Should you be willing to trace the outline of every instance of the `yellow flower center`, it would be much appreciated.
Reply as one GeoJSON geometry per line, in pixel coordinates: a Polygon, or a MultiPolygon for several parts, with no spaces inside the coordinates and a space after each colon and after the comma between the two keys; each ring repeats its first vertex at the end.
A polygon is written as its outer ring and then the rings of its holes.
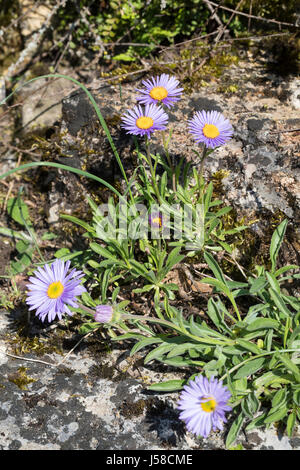
{"type": "Polygon", "coordinates": [[[63,284],[59,281],[57,282],[51,283],[48,288],[47,293],[48,297],[52,299],[56,299],[56,298],[60,297],[64,290],[64,288],[63,284]]]}
{"type": "Polygon", "coordinates": [[[216,408],[217,404],[217,403],[211,396],[210,398],[209,396],[208,401],[201,403],[201,408],[202,406],[203,411],[210,413],[211,412],[216,408]]]}
{"type": "Polygon", "coordinates": [[[211,124],[205,124],[205,126],[203,128],[203,133],[205,137],[214,139],[215,138],[218,136],[219,136],[220,133],[218,129],[215,125],[211,124]]]}
{"type": "Polygon", "coordinates": [[[161,227],[162,226],[162,222],[160,217],[156,217],[152,219],[152,224],[157,224],[161,227]]]}
{"type": "Polygon", "coordinates": [[[136,120],[136,125],[141,129],[148,129],[152,127],[154,122],[152,118],[146,116],[142,116],[136,120]]]}
{"type": "Polygon", "coordinates": [[[156,99],[154,100],[160,101],[167,97],[168,95],[168,91],[163,87],[154,87],[150,92],[150,94],[151,98],[156,99]]]}

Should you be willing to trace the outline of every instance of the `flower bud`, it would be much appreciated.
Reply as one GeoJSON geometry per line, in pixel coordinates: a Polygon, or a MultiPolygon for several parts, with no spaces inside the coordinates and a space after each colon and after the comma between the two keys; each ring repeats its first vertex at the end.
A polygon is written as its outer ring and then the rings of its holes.
{"type": "Polygon", "coordinates": [[[112,320],[113,312],[113,308],[109,305],[98,305],[96,308],[96,312],[94,315],[94,319],[96,322],[103,323],[107,323],[111,321],[112,320]]]}

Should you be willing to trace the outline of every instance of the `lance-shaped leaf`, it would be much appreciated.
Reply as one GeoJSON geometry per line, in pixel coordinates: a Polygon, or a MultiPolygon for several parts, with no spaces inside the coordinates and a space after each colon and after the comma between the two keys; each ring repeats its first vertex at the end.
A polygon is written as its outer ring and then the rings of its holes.
{"type": "Polygon", "coordinates": [[[272,272],[274,272],[275,271],[277,258],[280,248],[284,238],[288,222],[286,218],[275,230],[272,236],[270,247],[270,257],[272,265],[272,272]]]}

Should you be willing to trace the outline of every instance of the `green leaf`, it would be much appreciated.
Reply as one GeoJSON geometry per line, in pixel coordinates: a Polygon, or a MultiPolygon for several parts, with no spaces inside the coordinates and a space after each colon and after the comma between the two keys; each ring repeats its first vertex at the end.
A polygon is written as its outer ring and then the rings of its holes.
{"type": "Polygon", "coordinates": [[[229,448],[236,439],[241,428],[244,420],[244,416],[243,413],[240,413],[238,417],[236,418],[232,424],[227,436],[226,441],[226,448],[229,448]]]}
{"type": "Polygon", "coordinates": [[[265,422],[266,421],[264,421],[267,415],[267,412],[265,412],[263,413],[257,417],[253,419],[252,420],[246,427],[245,430],[248,431],[249,431],[258,427],[263,426],[264,426],[265,422]]]}
{"type": "Polygon", "coordinates": [[[23,253],[23,254],[19,260],[11,262],[10,266],[10,270],[11,268],[13,274],[18,274],[24,271],[27,267],[31,265],[32,261],[32,250],[31,252],[27,252],[23,253]]]}
{"type": "Polygon", "coordinates": [[[202,282],[211,285],[215,287],[229,297],[230,297],[231,293],[229,289],[226,284],[217,279],[208,277],[204,277],[206,278],[200,280],[199,282],[202,282]]]}
{"type": "Polygon", "coordinates": [[[249,291],[250,294],[255,294],[260,291],[267,285],[267,280],[264,278],[266,277],[259,277],[252,281],[251,283],[251,287],[249,291]]]}
{"type": "Polygon", "coordinates": [[[213,298],[210,298],[207,305],[207,314],[219,331],[223,329],[222,327],[223,321],[221,313],[220,313],[217,305],[213,298]]]}
{"type": "MultiPolygon", "coordinates": [[[[228,286],[219,280],[214,278],[206,277],[205,279],[201,279],[200,282],[206,283],[210,285],[212,285],[222,292],[228,297],[232,304],[234,308],[236,314],[239,320],[241,320],[239,311],[232,292],[230,290],[228,286]]],[[[231,319],[235,322],[236,321],[233,317],[229,315],[231,319]]]]}
{"type": "Polygon", "coordinates": [[[270,423],[279,421],[285,417],[288,411],[287,407],[285,405],[283,406],[277,410],[268,414],[264,421],[265,424],[270,424],[270,423]]]}
{"type": "Polygon", "coordinates": [[[225,306],[221,301],[219,298],[217,302],[216,303],[212,297],[211,297],[208,302],[207,307],[207,314],[219,331],[224,331],[230,335],[232,335],[232,331],[229,328],[224,321],[224,314],[225,314],[234,321],[236,321],[234,319],[229,313],[225,306]]]}
{"type": "Polygon", "coordinates": [[[195,361],[188,359],[185,358],[181,356],[177,356],[169,359],[167,358],[157,358],[157,360],[162,362],[165,364],[170,365],[174,367],[189,367],[194,365],[199,366],[203,366],[203,362],[195,361]]]}
{"type": "Polygon", "coordinates": [[[71,251],[67,248],[62,248],[58,250],[55,253],[55,257],[58,258],[62,258],[64,256],[69,254],[70,252],[71,251]]]}
{"type": "Polygon", "coordinates": [[[152,284],[148,284],[146,285],[141,288],[133,289],[133,291],[131,292],[137,293],[141,293],[148,292],[154,288],[154,285],[152,284]]]}
{"type": "Polygon", "coordinates": [[[286,429],[288,437],[292,437],[293,432],[296,422],[296,413],[293,411],[288,417],[287,421],[287,425],[286,429]]]}
{"type": "Polygon", "coordinates": [[[168,290],[172,290],[172,291],[176,290],[177,291],[179,289],[177,284],[173,283],[168,283],[163,285],[164,289],[168,290]]]}
{"type": "Polygon", "coordinates": [[[227,284],[222,271],[220,267],[214,258],[210,253],[206,252],[205,251],[204,256],[205,260],[213,272],[215,276],[219,281],[225,285],[227,285],[227,284]]]}
{"type": "Polygon", "coordinates": [[[183,344],[175,345],[172,349],[167,355],[167,358],[171,358],[182,355],[183,354],[187,352],[190,348],[195,346],[195,344],[193,343],[185,343],[183,344]]]}
{"type": "Polygon", "coordinates": [[[130,259],[130,263],[133,267],[136,273],[143,276],[151,282],[155,282],[156,280],[155,276],[153,272],[154,271],[148,271],[146,267],[141,263],[133,259],[130,259]]]}
{"type": "Polygon", "coordinates": [[[129,332],[122,335],[116,336],[118,337],[111,338],[112,340],[119,341],[129,339],[138,339],[145,338],[145,336],[139,333],[135,333],[129,332]]]}
{"type": "Polygon", "coordinates": [[[17,239],[20,239],[26,241],[31,241],[31,236],[30,236],[26,233],[20,231],[20,232],[4,227],[0,227],[0,235],[2,235],[10,237],[17,239]]]}
{"type": "Polygon", "coordinates": [[[282,267],[277,270],[274,274],[275,277],[277,277],[281,274],[285,273],[287,271],[291,270],[295,270],[295,269],[299,270],[299,266],[297,265],[288,265],[283,267],[282,267]]]}
{"type": "Polygon", "coordinates": [[[164,341],[160,338],[156,337],[148,337],[144,338],[135,344],[131,350],[130,355],[131,356],[132,356],[138,351],[151,344],[160,343],[164,341]]]}
{"type": "Polygon", "coordinates": [[[276,291],[280,296],[280,287],[279,283],[274,274],[270,273],[266,271],[266,273],[265,273],[270,285],[274,291],[276,291]]]}
{"type": "Polygon", "coordinates": [[[204,337],[211,336],[215,338],[219,338],[224,340],[224,342],[227,342],[227,338],[221,334],[210,328],[205,324],[204,323],[201,325],[197,322],[195,322],[193,316],[191,316],[190,319],[190,331],[193,335],[201,337],[204,337]]]}
{"type": "Polygon", "coordinates": [[[29,241],[19,240],[16,244],[16,250],[21,254],[26,252],[30,246],[31,245],[29,241]]]}
{"type": "Polygon", "coordinates": [[[230,235],[232,235],[244,230],[248,228],[248,226],[238,226],[240,227],[236,227],[236,228],[224,231],[223,234],[230,235]]]}
{"type": "Polygon", "coordinates": [[[251,410],[253,414],[257,413],[259,409],[261,404],[259,400],[255,394],[255,392],[250,392],[247,398],[249,409],[250,410],[251,410]]]}
{"type": "Polygon", "coordinates": [[[227,243],[220,240],[219,239],[219,243],[224,249],[226,251],[230,254],[232,254],[233,248],[227,243]]]}
{"type": "Polygon", "coordinates": [[[110,253],[110,251],[105,248],[94,242],[93,241],[90,245],[91,249],[103,257],[116,262],[119,262],[119,260],[110,253]]]}
{"type": "Polygon", "coordinates": [[[261,369],[266,359],[264,357],[260,357],[252,360],[242,366],[241,367],[236,373],[234,377],[236,379],[238,379],[252,375],[260,369],[261,369]]]}
{"type": "MultiPolygon", "coordinates": [[[[199,350],[196,349],[198,348],[192,347],[190,349],[189,347],[188,353],[191,359],[194,359],[199,358],[199,350]]],[[[203,346],[201,346],[201,349],[203,349],[203,346]]]]}
{"type": "Polygon", "coordinates": [[[271,329],[266,333],[265,338],[265,342],[264,340],[265,345],[265,349],[270,352],[272,348],[273,340],[274,330],[271,329]]]}
{"type": "Polygon", "coordinates": [[[275,230],[272,236],[270,247],[270,257],[272,265],[272,272],[274,272],[276,267],[277,256],[284,238],[286,230],[288,223],[288,219],[285,219],[275,230]]]}
{"type": "Polygon", "coordinates": [[[26,204],[19,198],[21,197],[13,197],[8,200],[7,207],[7,212],[9,215],[11,217],[18,223],[23,226],[27,225],[31,225],[28,208],[26,204]]]}
{"type": "Polygon", "coordinates": [[[100,327],[101,325],[97,322],[91,322],[89,323],[84,323],[80,326],[79,330],[79,334],[84,335],[100,327]]]}
{"type": "Polygon", "coordinates": [[[280,353],[276,354],[277,357],[294,376],[297,382],[300,383],[300,371],[296,364],[294,364],[290,358],[283,354],[278,354],[280,353]]]}
{"type": "Polygon", "coordinates": [[[91,259],[92,260],[88,260],[87,262],[92,268],[97,269],[100,267],[100,263],[96,262],[95,260],[91,259]]]}
{"type": "Polygon", "coordinates": [[[290,348],[294,347],[292,345],[295,340],[300,339],[300,325],[296,327],[293,332],[290,336],[287,342],[287,346],[290,348]]]}
{"type": "Polygon", "coordinates": [[[166,261],[166,267],[168,270],[169,271],[173,266],[181,261],[185,258],[185,255],[179,255],[180,250],[181,252],[181,247],[177,247],[173,249],[168,256],[167,260],[166,261]]]}
{"type": "Polygon", "coordinates": [[[286,306],[281,295],[276,292],[271,286],[268,290],[272,299],[278,308],[281,313],[288,317],[292,317],[293,316],[289,309],[286,306]]]}
{"type": "Polygon", "coordinates": [[[279,390],[275,393],[275,394],[272,400],[272,408],[275,408],[283,402],[283,399],[285,402],[286,396],[286,390],[287,389],[283,388],[279,390]]]}
{"type": "Polygon", "coordinates": [[[262,350],[255,344],[249,341],[240,338],[236,338],[236,343],[242,347],[242,348],[255,354],[261,354],[262,350]]]}
{"type": "Polygon", "coordinates": [[[165,196],[165,190],[168,182],[167,179],[167,172],[165,171],[161,177],[160,180],[160,186],[159,191],[162,197],[164,198],[165,196]]]}
{"type": "Polygon", "coordinates": [[[243,414],[248,418],[251,419],[253,418],[253,414],[254,414],[249,403],[247,399],[249,397],[245,397],[241,402],[241,406],[243,414]]]}
{"type": "Polygon", "coordinates": [[[264,374],[256,379],[253,384],[255,388],[265,387],[266,388],[270,386],[271,385],[274,387],[279,386],[282,384],[289,384],[294,383],[294,379],[292,375],[286,374],[279,370],[275,370],[277,371],[269,371],[264,374]]]}
{"type": "Polygon", "coordinates": [[[64,214],[60,214],[60,217],[82,227],[88,232],[90,232],[94,234],[95,232],[94,228],[84,221],[76,217],[70,215],[64,214]]]}
{"type": "Polygon", "coordinates": [[[204,195],[204,210],[205,214],[206,214],[210,206],[210,204],[213,192],[213,185],[211,181],[208,186],[204,195]]]}
{"type": "Polygon", "coordinates": [[[279,325],[279,323],[275,320],[267,318],[259,318],[248,324],[245,330],[250,332],[258,330],[263,330],[272,328],[273,329],[278,329],[279,325]]]}
{"type": "Polygon", "coordinates": [[[174,343],[163,343],[163,344],[154,349],[149,353],[147,355],[144,360],[144,364],[146,364],[150,362],[151,360],[156,359],[161,359],[163,356],[165,354],[171,350],[174,346],[174,343]]]}
{"type": "Polygon", "coordinates": [[[147,387],[148,390],[165,392],[169,392],[179,390],[181,390],[183,387],[187,382],[186,380],[174,379],[176,380],[170,380],[163,382],[153,384],[147,387]]]}
{"type": "Polygon", "coordinates": [[[217,218],[218,218],[226,214],[231,211],[232,211],[232,207],[231,206],[227,206],[225,207],[224,207],[218,211],[213,215],[217,218]]]}
{"type": "Polygon", "coordinates": [[[300,407],[300,389],[296,389],[293,393],[293,400],[298,407],[300,407]]]}
{"type": "Polygon", "coordinates": [[[43,240],[49,240],[49,241],[57,238],[58,236],[55,234],[51,232],[46,232],[46,234],[45,232],[41,238],[43,240]]]}

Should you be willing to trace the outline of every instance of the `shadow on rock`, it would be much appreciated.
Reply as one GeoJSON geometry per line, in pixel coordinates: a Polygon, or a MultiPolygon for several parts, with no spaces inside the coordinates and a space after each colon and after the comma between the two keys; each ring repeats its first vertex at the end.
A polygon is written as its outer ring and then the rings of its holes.
{"type": "Polygon", "coordinates": [[[149,401],[146,412],[145,421],[149,426],[148,431],[151,432],[155,431],[157,433],[157,437],[162,443],[174,446],[177,446],[177,441],[182,439],[186,434],[184,423],[179,420],[179,411],[173,408],[172,404],[166,403],[165,401],[155,398],[149,401]]]}

